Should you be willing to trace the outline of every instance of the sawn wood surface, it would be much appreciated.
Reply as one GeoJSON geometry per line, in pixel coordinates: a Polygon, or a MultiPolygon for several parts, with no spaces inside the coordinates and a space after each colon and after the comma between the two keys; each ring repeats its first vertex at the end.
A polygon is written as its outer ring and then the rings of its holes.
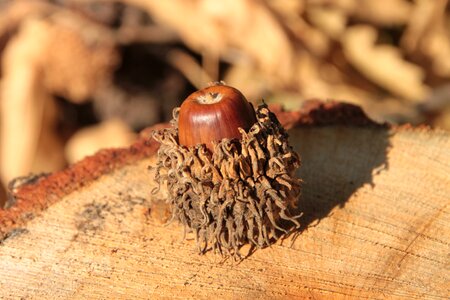
{"type": "Polygon", "coordinates": [[[298,233],[265,249],[257,250],[242,261],[224,259],[213,252],[198,256],[191,235],[184,241],[181,226],[175,222],[164,226],[168,217],[163,194],[150,195],[154,184],[148,166],[155,162],[155,154],[117,168],[57,199],[52,200],[52,204],[20,224],[0,225],[0,232],[6,232],[0,243],[0,299],[149,299],[158,298],[315,299],[448,299],[450,295],[450,133],[426,129],[340,126],[301,126],[290,131],[291,142],[301,155],[302,165],[299,174],[304,181],[300,207],[304,213],[298,233]]]}

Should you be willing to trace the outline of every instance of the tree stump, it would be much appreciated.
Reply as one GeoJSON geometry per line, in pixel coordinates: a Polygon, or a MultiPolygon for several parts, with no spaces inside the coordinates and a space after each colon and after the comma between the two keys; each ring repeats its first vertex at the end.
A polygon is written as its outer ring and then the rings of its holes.
{"type": "Polygon", "coordinates": [[[298,175],[304,180],[299,207],[304,213],[299,231],[270,247],[252,252],[244,260],[225,259],[211,252],[198,256],[192,236],[183,241],[182,228],[176,221],[165,225],[170,216],[164,201],[164,191],[156,195],[150,194],[154,186],[152,171],[147,168],[154,163],[158,145],[149,139],[149,129],[143,132],[140,139],[128,149],[111,149],[102,151],[54,174],[24,178],[11,183],[10,198],[6,208],[0,211],[0,298],[36,298],[138,299],[159,298],[311,298],[354,298],[433,299],[449,297],[450,191],[450,133],[426,128],[379,126],[366,119],[358,108],[346,105],[317,103],[301,112],[292,113],[276,112],[282,122],[289,128],[290,140],[301,156],[302,164],[298,175]]]}

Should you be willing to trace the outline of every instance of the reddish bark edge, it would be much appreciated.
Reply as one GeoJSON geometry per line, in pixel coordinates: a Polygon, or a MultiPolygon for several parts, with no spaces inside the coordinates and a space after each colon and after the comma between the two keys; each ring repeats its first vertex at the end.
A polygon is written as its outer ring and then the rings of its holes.
{"type": "Polygon", "coordinates": [[[270,106],[271,111],[275,113],[284,127],[288,129],[296,127],[317,126],[340,125],[348,126],[377,127],[385,127],[389,125],[385,124],[379,124],[367,117],[362,108],[354,104],[331,101],[325,102],[318,100],[308,100],[299,111],[284,111],[281,105],[270,106]]]}
{"type": "MultiPolygon", "coordinates": [[[[107,174],[120,167],[134,163],[156,153],[158,145],[150,136],[151,132],[156,129],[167,126],[167,124],[161,124],[146,129],[141,132],[140,137],[130,148],[108,149],[101,150],[94,155],[87,157],[63,170],[47,175],[35,175],[23,178],[12,182],[10,186],[10,198],[7,204],[8,208],[0,209],[0,242],[13,235],[25,231],[20,227],[51,205],[59,201],[63,196],[91,183],[102,175],[107,174]]],[[[276,114],[283,126],[287,129],[302,126],[346,125],[351,126],[385,126],[374,122],[367,117],[360,107],[350,104],[331,102],[309,101],[300,111],[286,112],[279,106],[270,106],[271,110],[276,114]]]]}
{"type": "MultiPolygon", "coordinates": [[[[61,171],[46,175],[31,176],[15,181],[10,184],[9,199],[5,209],[0,209],[0,242],[11,235],[15,233],[14,229],[18,229],[28,221],[34,218],[37,214],[58,201],[64,196],[92,182],[101,176],[107,174],[120,167],[134,163],[146,157],[153,155],[159,147],[158,143],[152,140],[149,135],[150,131],[145,129],[141,134],[139,139],[131,146],[127,148],[108,149],[104,149],[91,156],[85,158],[61,171]]],[[[152,128],[154,129],[165,125],[160,125],[152,128]]]]}

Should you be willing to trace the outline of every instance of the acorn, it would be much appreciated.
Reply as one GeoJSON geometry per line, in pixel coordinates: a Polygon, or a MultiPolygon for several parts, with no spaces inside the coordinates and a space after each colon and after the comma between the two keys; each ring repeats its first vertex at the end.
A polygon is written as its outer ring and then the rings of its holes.
{"type": "Polygon", "coordinates": [[[182,103],[181,108],[174,108],[172,127],[156,131],[152,135],[161,145],[158,151],[158,160],[156,166],[155,179],[159,187],[165,184],[168,192],[167,201],[171,204],[172,218],[182,222],[185,232],[192,232],[196,239],[199,253],[204,253],[211,249],[222,254],[240,257],[239,249],[246,244],[260,249],[270,245],[290,230],[300,227],[297,216],[293,215],[300,195],[300,180],[296,175],[296,171],[300,166],[300,157],[289,144],[288,135],[275,116],[264,103],[255,110],[239,90],[221,83],[215,83],[210,86],[193,93],[182,103]]]}

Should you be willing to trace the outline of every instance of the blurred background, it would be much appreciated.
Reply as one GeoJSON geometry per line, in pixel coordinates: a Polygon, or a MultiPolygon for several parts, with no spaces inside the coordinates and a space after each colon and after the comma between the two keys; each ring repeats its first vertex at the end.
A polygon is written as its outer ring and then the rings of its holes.
{"type": "Polygon", "coordinates": [[[10,1],[0,0],[0,205],[4,202],[8,183],[15,177],[58,170],[102,148],[125,146],[132,142],[140,130],[155,123],[170,120],[172,107],[179,105],[188,94],[212,81],[221,80],[240,89],[250,101],[258,102],[262,99],[290,110],[298,109],[309,99],[331,99],[359,104],[374,119],[381,122],[424,124],[450,131],[450,8],[447,0],[166,0],[150,0],[92,1],[88,0],[10,1]]]}

